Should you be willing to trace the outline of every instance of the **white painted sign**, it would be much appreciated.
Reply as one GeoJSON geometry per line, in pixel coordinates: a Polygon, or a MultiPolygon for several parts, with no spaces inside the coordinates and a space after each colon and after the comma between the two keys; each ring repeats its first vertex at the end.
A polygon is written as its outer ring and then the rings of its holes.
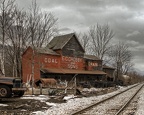
{"type": "Polygon", "coordinates": [[[81,58],[73,57],[62,56],[62,61],[71,62],[82,62],[82,59],[81,58]]]}
{"type": "Polygon", "coordinates": [[[44,61],[46,63],[58,63],[58,60],[53,58],[45,58],[44,61]]]}
{"type": "Polygon", "coordinates": [[[63,62],[67,62],[67,68],[72,69],[78,69],[78,63],[82,62],[82,59],[81,58],[73,57],[62,56],[62,60],[63,62]]]}
{"type": "Polygon", "coordinates": [[[96,66],[94,67],[98,66],[98,63],[94,62],[89,62],[89,66],[96,66]]]}

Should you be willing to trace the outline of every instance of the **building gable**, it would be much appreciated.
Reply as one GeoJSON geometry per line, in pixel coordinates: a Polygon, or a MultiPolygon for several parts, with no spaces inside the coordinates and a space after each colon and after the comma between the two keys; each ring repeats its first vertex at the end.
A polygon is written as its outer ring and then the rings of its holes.
{"type": "Polygon", "coordinates": [[[66,46],[68,42],[73,38],[77,39],[73,42],[77,42],[77,46],[78,44],[81,48],[80,49],[84,51],[82,52],[85,52],[82,46],[78,40],[78,39],[74,33],[72,33],[68,34],[59,36],[53,38],[47,46],[49,48],[53,50],[62,50],[65,46],[65,44],[66,46]]]}
{"type": "Polygon", "coordinates": [[[66,43],[70,40],[73,35],[73,33],[71,34],[63,35],[54,37],[47,46],[49,48],[53,50],[58,50],[63,48],[66,43]]]}
{"type": "Polygon", "coordinates": [[[33,50],[31,46],[30,46],[23,52],[22,57],[22,58],[31,57],[33,54],[33,50]]]}
{"type": "Polygon", "coordinates": [[[62,49],[62,55],[65,56],[78,57],[83,57],[84,55],[84,51],[79,42],[75,36],[72,36],[72,37],[62,49]]]}

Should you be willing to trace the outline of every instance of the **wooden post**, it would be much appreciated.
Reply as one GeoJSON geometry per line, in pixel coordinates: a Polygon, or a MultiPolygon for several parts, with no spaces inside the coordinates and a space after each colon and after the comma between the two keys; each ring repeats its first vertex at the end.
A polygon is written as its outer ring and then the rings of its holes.
{"type": "Polygon", "coordinates": [[[76,91],[77,87],[76,82],[76,77],[75,75],[74,84],[75,85],[74,88],[75,86],[74,91],[74,95],[76,95],[76,91]]]}
{"type": "Polygon", "coordinates": [[[40,82],[40,95],[42,95],[42,84],[40,82]]]}
{"type": "Polygon", "coordinates": [[[67,81],[65,79],[65,95],[67,92],[67,81]]]}

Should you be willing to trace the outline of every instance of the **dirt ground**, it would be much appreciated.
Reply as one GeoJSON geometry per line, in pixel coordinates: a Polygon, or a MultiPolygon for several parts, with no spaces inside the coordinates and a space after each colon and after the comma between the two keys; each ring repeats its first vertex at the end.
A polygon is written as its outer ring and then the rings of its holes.
{"type": "Polygon", "coordinates": [[[46,102],[57,103],[63,103],[67,102],[63,100],[59,100],[57,99],[51,98],[45,102],[41,102],[40,100],[30,99],[26,99],[16,98],[12,97],[14,98],[2,99],[0,100],[0,104],[5,104],[9,106],[0,106],[0,115],[31,115],[29,114],[33,115],[32,113],[36,111],[42,111],[47,110],[50,106],[47,105],[46,102]]]}
{"type": "Polygon", "coordinates": [[[50,107],[44,102],[42,102],[38,100],[30,99],[24,99],[16,98],[12,98],[10,99],[2,99],[0,102],[0,103],[9,105],[7,106],[1,106],[0,109],[0,115],[28,115],[35,111],[39,111],[40,109],[40,111],[48,109],[50,107]]]}
{"type": "MultiPolygon", "coordinates": [[[[0,106],[0,115],[31,115],[29,114],[33,115],[32,113],[36,111],[42,111],[47,110],[50,106],[45,103],[47,102],[54,103],[63,103],[67,102],[61,99],[52,98],[52,96],[50,99],[46,100],[46,102],[43,102],[39,100],[33,99],[25,99],[13,97],[13,98],[4,99],[0,99],[0,104],[5,104],[9,106],[0,106]]],[[[115,88],[109,91],[110,90],[104,90],[99,92],[99,94],[97,91],[97,95],[100,95],[110,92],[114,91],[115,89],[115,88]]],[[[88,94],[84,95],[89,97],[90,96],[96,95],[95,93],[90,93],[92,94],[88,94]]],[[[82,97],[84,96],[79,96],[82,97]]]]}

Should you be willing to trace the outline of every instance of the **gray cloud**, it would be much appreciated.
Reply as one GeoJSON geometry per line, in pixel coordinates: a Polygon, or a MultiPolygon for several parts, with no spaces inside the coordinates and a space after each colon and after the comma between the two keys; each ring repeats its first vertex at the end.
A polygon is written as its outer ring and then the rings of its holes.
{"type": "MultiPolygon", "coordinates": [[[[144,1],[142,0],[37,0],[37,2],[43,10],[45,10],[49,12],[52,12],[59,20],[58,19],[59,27],[59,31],[64,32],[74,32],[72,31],[80,32],[87,31],[89,27],[98,23],[100,24],[104,24],[108,23],[113,31],[115,32],[114,40],[115,42],[120,40],[125,42],[129,44],[132,51],[135,57],[134,61],[137,68],[142,70],[144,69],[144,65],[143,61],[144,55],[144,46],[143,48],[144,41],[144,1]]],[[[31,0],[17,0],[18,5],[27,9],[30,4],[31,4],[31,0]]]]}

